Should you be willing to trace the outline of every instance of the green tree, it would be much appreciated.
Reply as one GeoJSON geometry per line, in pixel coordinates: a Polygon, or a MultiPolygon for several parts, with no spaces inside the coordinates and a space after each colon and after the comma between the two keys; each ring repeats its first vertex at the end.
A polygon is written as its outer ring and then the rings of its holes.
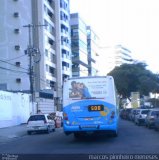
{"type": "Polygon", "coordinates": [[[140,92],[141,95],[148,95],[150,91],[151,92],[155,93],[159,93],[159,79],[157,75],[146,69],[147,65],[145,63],[137,62],[139,63],[129,64],[124,64],[118,67],[116,67],[107,75],[109,75],[113,76],[115,81],[118,92],[124,97],[129,97],[131,92],[140,92]]]}

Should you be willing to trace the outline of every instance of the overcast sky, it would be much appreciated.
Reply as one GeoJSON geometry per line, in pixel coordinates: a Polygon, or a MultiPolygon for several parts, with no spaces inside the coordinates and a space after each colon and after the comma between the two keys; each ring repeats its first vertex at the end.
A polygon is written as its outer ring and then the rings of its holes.
{"type": "Polygon", "coordinates": [[[139,60],[144,61],[148,64],[148,69],[155,73],[159,71],[159,0],[70,0],[70,7],[71,13],[78,12],[88,25],[91,25],[100,38],[103,46],[111,46],[115,45],[120,44],[129,49],[132,53],[132,57],[139,60]]]}

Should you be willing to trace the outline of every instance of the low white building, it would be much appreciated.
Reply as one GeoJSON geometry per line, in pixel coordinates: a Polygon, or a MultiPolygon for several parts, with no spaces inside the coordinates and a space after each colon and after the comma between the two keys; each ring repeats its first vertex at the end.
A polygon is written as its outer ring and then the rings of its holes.
{"type": "Polygon", "coordinates": [[[19,93],[21,92],[15,93],[3,91],[0,91],[0,128],[12,126],[18,125],[23,123],[27,123],[27,121],[29,117],[32,112],[32,103],[30,101],[30,96],[29,94],[19,93]]]}

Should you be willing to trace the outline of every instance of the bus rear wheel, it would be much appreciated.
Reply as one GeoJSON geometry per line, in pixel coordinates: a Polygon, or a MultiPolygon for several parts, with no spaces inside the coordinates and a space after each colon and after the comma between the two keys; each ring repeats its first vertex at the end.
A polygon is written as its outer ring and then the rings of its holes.
{"type": "Polygon", "coordinates": [[[117,131],[113,131],[112,133],[112,137],[118,137],[118,132],[117,131]]]}
{"type": "Polygon", "coordinates": [[[74,133],[74,137],[77,139],[81,138],[81,134],[79,133],[74,133]]]}

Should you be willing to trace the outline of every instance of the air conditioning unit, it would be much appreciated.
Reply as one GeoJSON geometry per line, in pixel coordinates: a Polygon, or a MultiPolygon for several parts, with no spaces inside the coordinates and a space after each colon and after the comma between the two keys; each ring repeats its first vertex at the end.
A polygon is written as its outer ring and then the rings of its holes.
{"type": "Polygon", "coordinates": [[[16,82],[19,83],[21,83],[21,78],[16,78],[16,82]]]}
{"type": "Polygon", "coordinates": [[[15,50],[20,50],[20,45],[15,45],[15,50]]]}
{"type": "Polygon", "coordinates": [[[14,12],[14,17],[19,17],[19,13],[18,12],[14,12]]]}
{"type": "Polygon", "coordinates": [[[20,29],[14,29],[14,33],[19,33],[20,31],[20,29]]]}
{"type": "Polygon", "coordinates": [[[17,62],[15,63],[17,67],[20,67],[20,62],[17,62]]]}

